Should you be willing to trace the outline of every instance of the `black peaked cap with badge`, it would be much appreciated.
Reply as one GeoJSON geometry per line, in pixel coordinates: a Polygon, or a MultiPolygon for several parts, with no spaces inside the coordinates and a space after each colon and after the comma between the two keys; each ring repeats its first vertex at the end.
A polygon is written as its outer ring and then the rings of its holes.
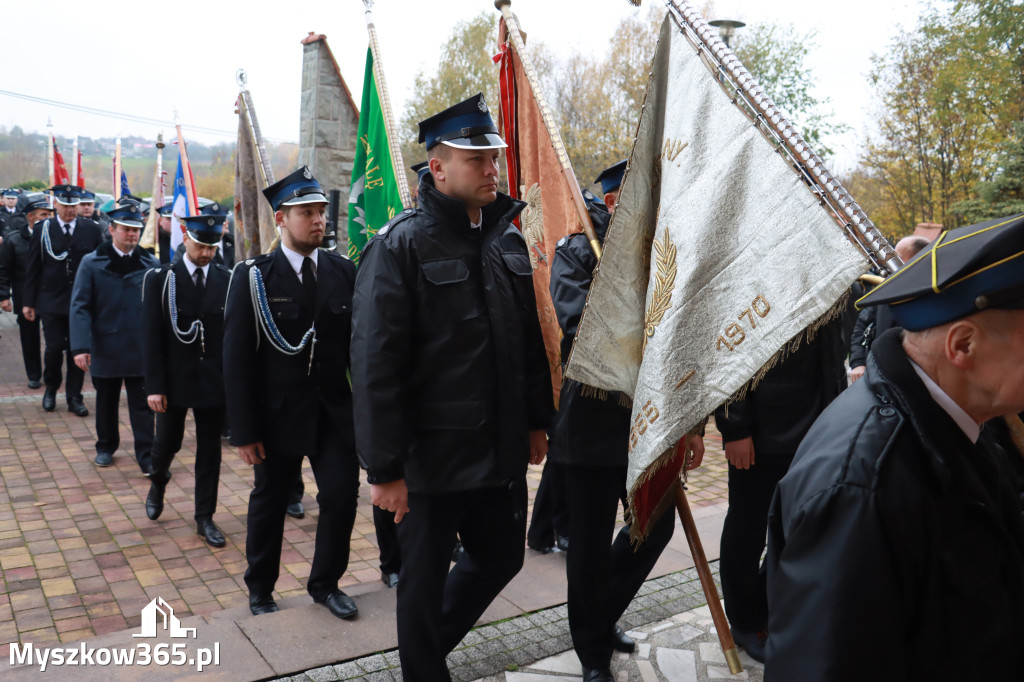
{"type": "Polygon", "coordinates": [[[624,176],[627,164],[627,160],[623,160],[602,171],[594,181],[596,183],[601,185],[602,192],[606,194],[616,190],[620,187],[624,176]]]}
{"type": "Polygon", "coordinates": [[[902,268],[857,301],[858,308],[887,303],[897,324],[910,331],[918,331],[938,326],[987,309],[1024,309],[1024,213],[942,232],[933,242],[902,268]]]}
{"type": "Polygon", "coordinates": [[[227,215],[221,208],[218,203],[214,202],[205,206],[200,209],[200,214],[195,216],[188,216],[181,218],[187,233],[194,242],[208,246],[214,246],[219,245],[223,235],[223,228],[227,215]]]}
{"type": "Polygon", "coordinates": [[[451,107],[420,122],[418,141],[424,144],[428,151],[439,144],[465,149],[490,149],[503,148],[507,146],[498,133],[482,93],[479,93],[451,107]]]}
{"type": "Polygon", "coordinates": [[[64,185],[57,185],[50,189],[57,203],[65,205],[77,205],[80,201],[79,189],[75,185],[66,184],[64,185]]]}
{"type": "Polygon", "coordinates": [[[329,203],[324,191],[307,166],[302,166],[284,178],[265,188],[263,192],[274,211],[280,210],[281,207],[309,203],[329,203]]]}

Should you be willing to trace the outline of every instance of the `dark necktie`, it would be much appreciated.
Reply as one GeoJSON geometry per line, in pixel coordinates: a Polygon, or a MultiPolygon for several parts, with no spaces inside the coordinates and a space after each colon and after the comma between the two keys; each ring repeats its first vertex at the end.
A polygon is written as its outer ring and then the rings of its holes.
{"type": "Polygon", "coordinates": [[[195,286],[200,298],[202,298],[205,291],[205,279],[203,270],[201,268],[197,268],[195,272],[195,286]]]}
{"type": "Polygon", "coordinates": [[[312,259],[308,257],[304,257],[301,269],[302,275],[302,281],[303,287],[311,304],[315,305],[316,299],[316,278],[314,272],[314,265],[312,259]]]}

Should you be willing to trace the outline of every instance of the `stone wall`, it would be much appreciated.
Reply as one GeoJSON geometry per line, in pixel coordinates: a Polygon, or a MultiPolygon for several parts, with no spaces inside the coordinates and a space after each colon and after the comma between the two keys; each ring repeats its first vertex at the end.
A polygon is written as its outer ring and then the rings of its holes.
{"type": "Polygon", "coordinates": [[[356,147],[358,123],[358,108],[342,76],[324,35],[311,33],[303,41],[302,85],[300,115],[299,164],[308,166],[325,190],[340,189],[342,204],[339,212],[338,237],[338,253],[346,253],[347,205],[356,147]]]}

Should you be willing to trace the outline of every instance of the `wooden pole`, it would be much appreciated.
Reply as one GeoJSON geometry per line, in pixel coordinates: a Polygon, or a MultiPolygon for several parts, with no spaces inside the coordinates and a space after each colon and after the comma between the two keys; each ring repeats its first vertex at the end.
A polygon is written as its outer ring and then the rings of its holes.
{"type": "Polygon", "coordinates": [[[49,186],[53,187],[55,183],[54,152],[54,142],[52,130],[52,120],[48,118],[47,129],[48,129],[47,146],[47,159],[49,186]]]}
{"type": "Polygon", "coordinates": [[[737,674],[743,671],[729,625],[718,595],[713,576],[710,570],[686,496],[684,487],[680,481],[676,486],[676,508],[686,537],[719,638],[722,649],[732,674],[737,674]]]}
{"type": "Polygon", "coordinates": [[[114,172],[114,189],[113,193],[116,204],[121,197],[121,176],[122,172],[121,159],[121,138],[117,136],[115,147],[114,172]]]}
{"type": "Polygon", "coordinates": [[[589,241],[593,251],[599,259],[601,255],[601,246],[596,234],[584,199],[550,108],[544,98],[536,71],[527,54],[518,20],[510,9],[511,0],[495,0],[495,7],[502,12],[506,25],[509,40],[519,57],[531,89],[540,109],[550,141],[559,160],[563,177],[566,182],[581,226],[589,241]]]}
{"type": "Polygon", "coordinates": [[[71,184],[77,186],[78,184],[78,165],[77,161],[78,155],[78,137],[76,136],[73,141],[71,161],[71,172],[70,176],[71,184]]]}
{"type": "Polygon", "coordinates": [[[181,124],[176,122],[176,127],[179,150],[184,165],[184,169],[186,188],[186,195],[188,207],[188,215],[193,216],[198,215],[196,203],[197,200],[194,194],[194,183],[189,162],[188,161],[187,152],[181,124]]]}

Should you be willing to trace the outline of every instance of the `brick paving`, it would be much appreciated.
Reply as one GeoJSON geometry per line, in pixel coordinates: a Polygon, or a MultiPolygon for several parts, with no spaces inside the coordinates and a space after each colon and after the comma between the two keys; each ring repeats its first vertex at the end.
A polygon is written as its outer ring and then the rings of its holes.
{"type": "MultiPolygon", "coordinates": [[[[183,448],[174,462],[160,521],[147,520],[143,505],[150,483],[141,474],[131,453],[131,432],[123,400],[120,415],[122,444],[111,468],[99,469],[93,464],[95,436],[94,417],[78,418],[65,411],[63,395],[58,395],[56,413],[45,413],[40,406],[42,390],[27,389],[13,315],[0,315],[0,658],[7,658],[11,642],[33,642],[36,646],[75,641],[139,626],[141,609],[155,596],[163,596],[180,618],[247,605],[244,572],[245,515],[253,472],[225,442],[216,521],[228,539],[226,547],[214,550],[196,535],[193,523],[194,425],[189,416],[183,448]]],[[[306,519],[286,521],[278,595],[282,598],[305,594],[318,516],[315,483],[307,461],[304,467],[306,519]]],[[[349,567],[341,582],[342,586],[379,581],[378,554],[369,501],[365,486],[360,495],[349,567]]],[[[689,498],[694,506],[721,504],[726,498],[726,468],[717,431],[709,427],[705,465],[690,477],[689,498]]],[[[528,478],[531,503],[540,479],[541,467],[531,467],[528,478]]],[[[93,411],[93,396],[87,391],[85,403],[93,411]]]]}

